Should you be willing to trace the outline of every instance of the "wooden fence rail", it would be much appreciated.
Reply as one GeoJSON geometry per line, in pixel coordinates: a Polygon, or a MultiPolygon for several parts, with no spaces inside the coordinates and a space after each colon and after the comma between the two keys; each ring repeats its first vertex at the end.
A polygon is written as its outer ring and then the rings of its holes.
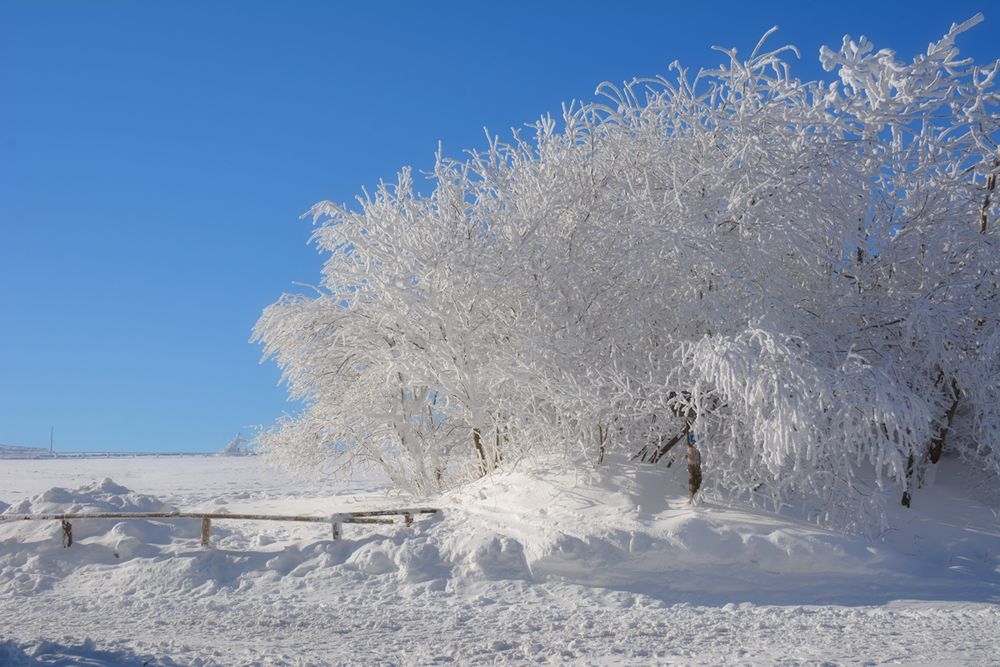
{"type": "Polygon", "coordinates": [[[340,513],[327,516],[310,516],[192,512],[124,512],[78,513],[14,514],[0,514],[0,522],[27,521],[60,521],[63,531],[63,543],[66,548],[73,544],[72,521],[90,519],[201,519],[201,545],[209,544],[212,520],[286,521],[330,524],[333,539],[340,538],[340,526],[347,523],[364,524],[394,524],[392,517],[402,516],[406,525],[411,525],[416,514],[433,514],[440,511],[434,508],[407,508],[405,509],[374,510],[340,513]]]}

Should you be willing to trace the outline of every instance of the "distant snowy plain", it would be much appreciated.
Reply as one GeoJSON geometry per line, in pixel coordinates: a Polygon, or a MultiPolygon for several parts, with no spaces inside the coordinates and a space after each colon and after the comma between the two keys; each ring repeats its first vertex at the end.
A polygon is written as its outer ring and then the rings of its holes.
{"type": "Polygon", "coordinates": [[[148,511],[162,509],[325,515],[339,511],[434,503],[444,513],[411,526],[346,526],[339,541],[321,524],[221,521],[214,523],[211,547],[200,547],[197,520],[81,521],[73,524],[77,543],[64,550],[57,522],[0,523],[0,665],[81,665],[578,664],[1000,664],[1000,527],[987,490],[944,461],[934,484],[915,497],[913,509],[892,514],[893,527],[876,540],[833,533],[804,522],[706,501],[692,508],[685,502],[683,472],[615,464],[591,473],[557,473],[540,465],[502,472],[437,500],[413,499],[394,493],[379,474],[359,472],[349,481],[300,481],[274,471],[255,458],[144,458],[0,461],[0,497],[10,513],[53,511],[148,511]]]}

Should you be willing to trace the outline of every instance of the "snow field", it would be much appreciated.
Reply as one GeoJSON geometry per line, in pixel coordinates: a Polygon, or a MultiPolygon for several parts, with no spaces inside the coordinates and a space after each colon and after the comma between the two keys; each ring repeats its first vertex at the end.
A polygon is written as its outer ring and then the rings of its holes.
{"type": "MultiPolygon", "coordinates": [[[[514,664],[848,664],[868,662],[995,664],[1000,653],[999,558],[1000,532],[994,514],[966,494],[969,480],[948,477],[958,468],[942,468],[938,481],[880,542],[832,533],[808,524],[753,511],[683,502],[683,482],[652,469],[613,468],[605,473],[556,473],[541,467],[499,473],[439,499],[445,513],[412,526],[346,526],[343,540],[331,540],[324,526],[220,521],[213,525],[213,546],[200,548],[197,521],[76,521],[74,547],[62,549],[58,522],[0,524],[0,664],[177,665],[514,664]],[[946,526],[934,512],[952,517],[946,526]]],[[[11,506],[8,511],[158,511],[169,507],[317,513],[408,504],[415,500],[391,494],[378,476],[361,476],[344,485],[291,483],[253,459],[191,459],[170,461],[108,460],[81,471],[80,462],[6,462],[0,478],[11,506]],[[109,477],[78,483],[91,472],[109,477]],[[61,486],[67,478],[79,486],[70,492],[61,486]]]]}

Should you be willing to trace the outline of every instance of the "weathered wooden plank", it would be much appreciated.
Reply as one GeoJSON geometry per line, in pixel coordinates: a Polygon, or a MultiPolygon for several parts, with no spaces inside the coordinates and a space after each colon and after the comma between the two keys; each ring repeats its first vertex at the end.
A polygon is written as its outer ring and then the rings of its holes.
{"type": "Polygon", "coordinates": [[[432,508],[417,508],[412,509],[360,511],[323,516],[276,515],[192,512],[119,512],[20,514],[0,514],[0,521],[68,520],[89,519],[132,519],[147,518],[214,519],[282,521],[323,523],[337,522],[350,523],[379,523],[377,517],[401,516],[408,524],[414,514],[434,514],[440,510],[432,508]]]}
{"type": "Polygon", "coordinates": [[[360,524],[393,524],[392,516],[401,516],[407,526],[414,522],[414,514],[433,514],[440,511],[434,508],[408,508],[393,510],[374,510],[335,514],[328,516],[308,516],[185,512],[122,512],[42,514],[0,514],[0,521],[42,521],[55,520],[61,522],[63,533],[63,543],[65,547],[72,546],[73,540],[71,520],[90,519],[94,520],[167,519],[201,519],[201,544],[206,547],[210,541],[211,525],[213,520],[281,521],[318,523],[330,523],[332,539],[339,539],[341,532],[341,524],[347,523],[360,524]]]}

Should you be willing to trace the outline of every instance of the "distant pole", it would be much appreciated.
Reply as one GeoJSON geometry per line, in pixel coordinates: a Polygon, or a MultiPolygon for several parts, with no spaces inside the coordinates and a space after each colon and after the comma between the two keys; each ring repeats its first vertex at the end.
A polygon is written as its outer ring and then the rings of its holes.
{"type": "Polygon", "coordinates": [[[54,426],[52,426],[50,432],[50,454],[52,454],[54,450],[53,448],[54,442],[54,426]]]}

